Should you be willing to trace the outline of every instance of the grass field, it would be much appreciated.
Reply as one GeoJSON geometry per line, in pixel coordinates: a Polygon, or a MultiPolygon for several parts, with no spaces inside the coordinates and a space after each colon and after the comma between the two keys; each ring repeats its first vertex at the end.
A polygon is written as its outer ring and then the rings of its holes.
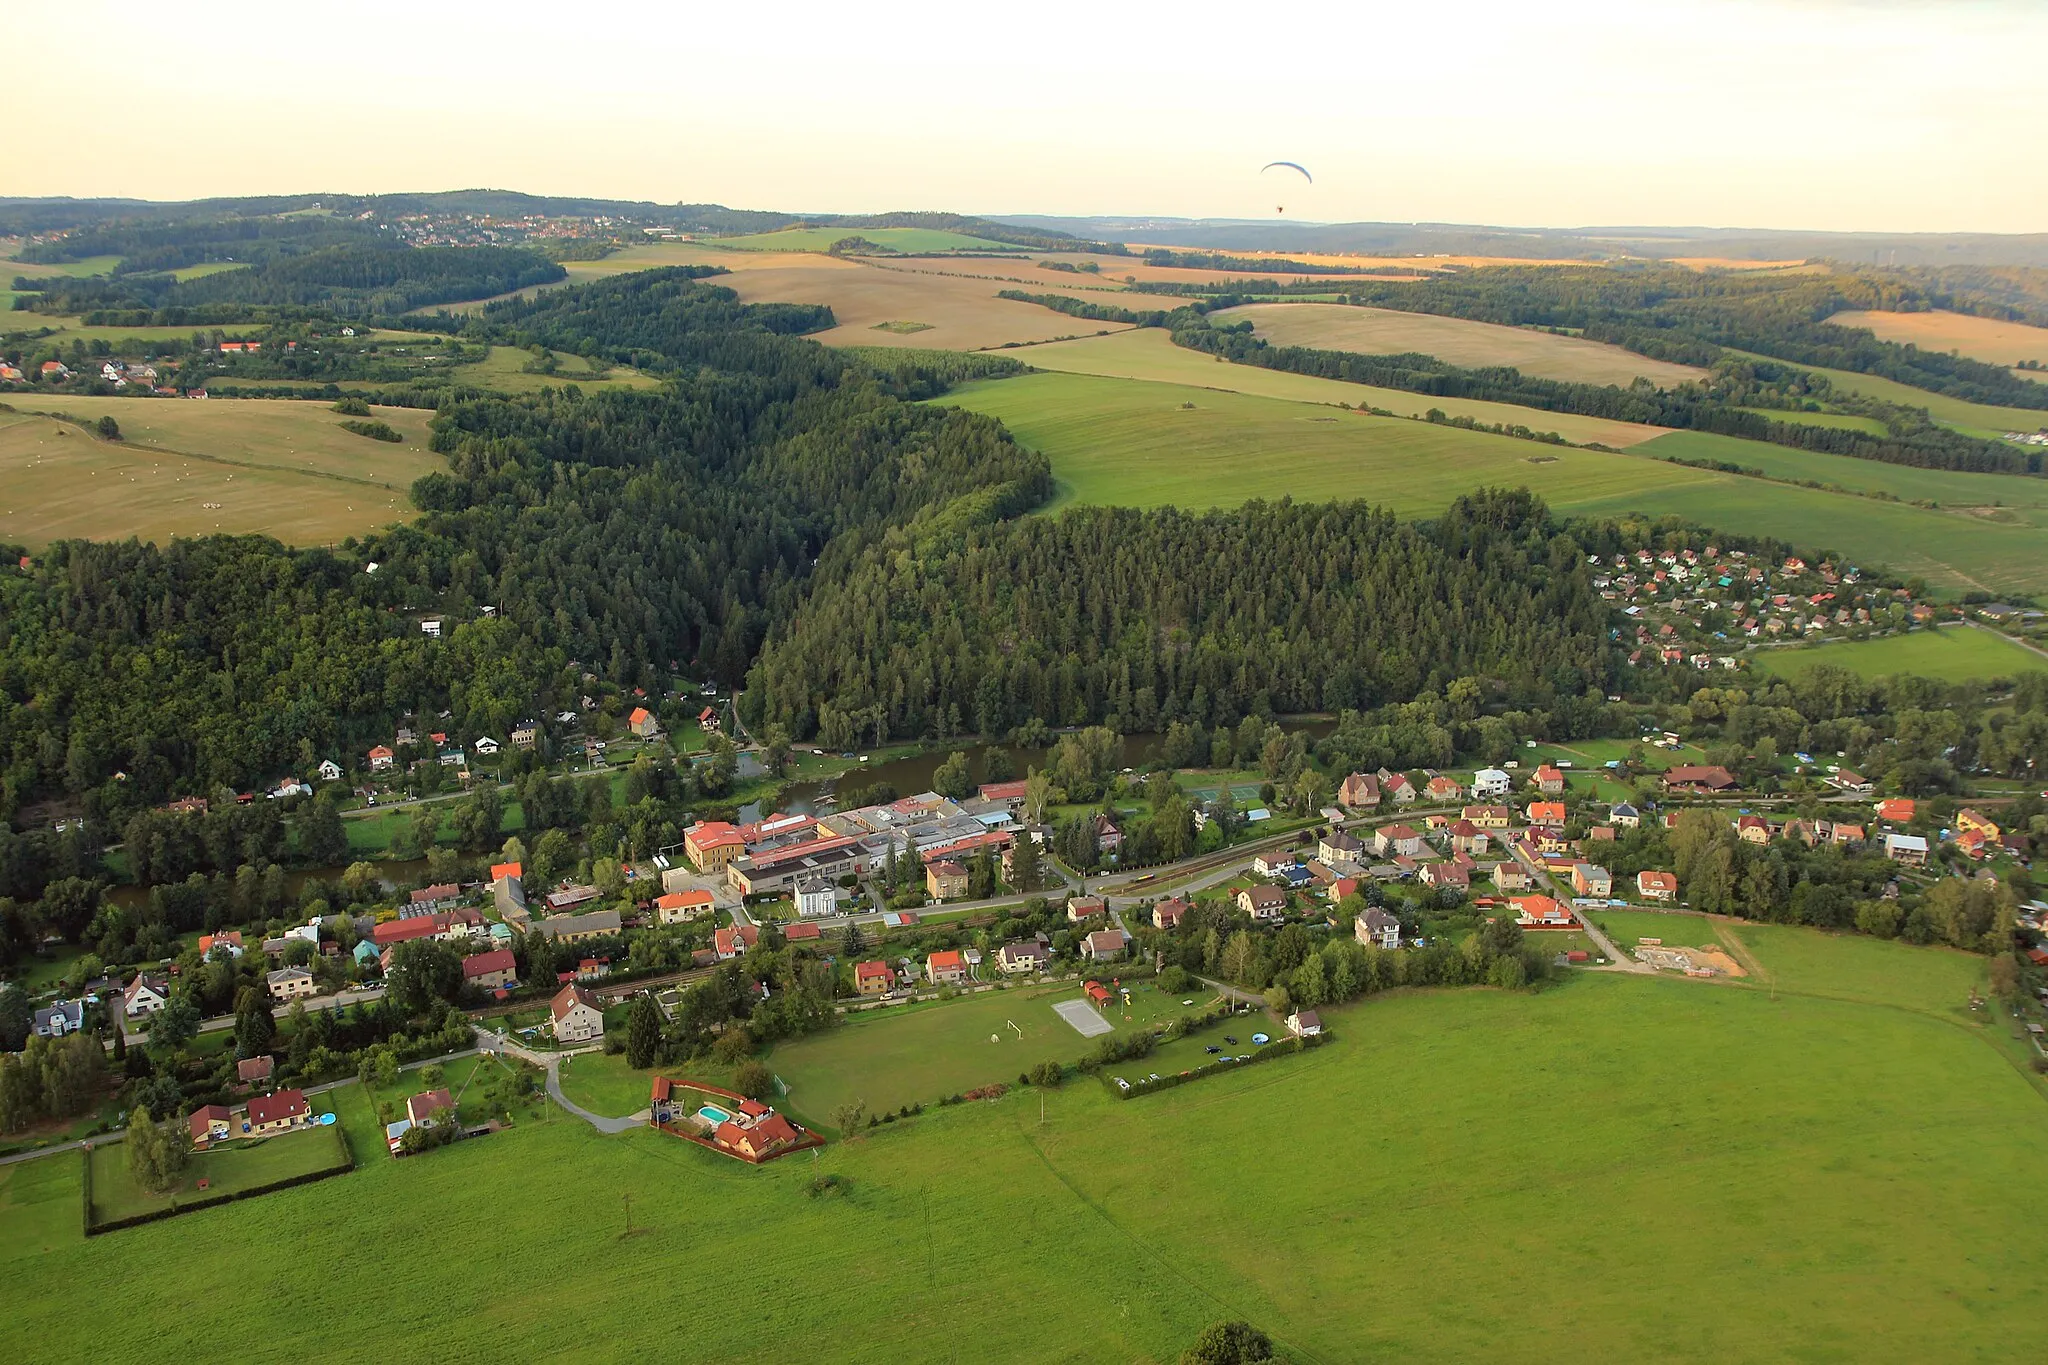
{"type": "Polygon", "coordinates": [[[1714,922],[1699,914],[1601,910],[1590,912],[1594,922],[1625,954],[1645,937],[1661,939],[1666,946],[1704,947],[1723,944],[1714,922]]]}
{"type": "Polygon", "coordinates": [[[2012,677],[2021,672],[2048,669],[2048,659],[1991,631],[1959,625],[1864,641],[1759,651],[1751,656],[1755,669],[1782,677],[1798,677],[1823,664],[1848,669],[1864,677],[1910,674],[1953,681],[2012,677]]]}
{"type": "Polygon", "coordinates": [[[565,383],[636,388],[657,388],[661,381],[630,367],[622,366],[610,369],[601,374],[586,358],[563,352],[556,352],[557,368],[553,374],[527,373],[523,368],[535,359],[528,351],[514,347],[492,347],[485,360],[457,367],[451,373],[456,382],[509,392],[532,392],[544,387],[560,387],[565,383]]]}
{"type": "Polygon", "coordinates": [[[1522,424],[1536,431],[1555,432],[1568,441],[1629,447],[1667,434],[1661,427],[1539,411],[1514,405],[1477,400],[1440,399],[1394,390],[1235,364],[1174,344],[1162,329],[1145,329],[1021,349],[1017,358],[1039,369],[1200,387],[1313,404],[1366,404],[1402,415],[1421,416],[1434,406],[1453,417],[1468,416],[1482,423],[1522,424]]]}
{"type": "Polygon", "coordinates": [[[1844,993],[1925,1001],[1938,1015],[1780,990],[1584,974],[1539,995],[1474,991],[1394,995],[1326,1013],[1338,1041],[1310,1055],[1122,1103],[1091,1082],[1040,1094],[939,1110],[823,1151],[816,1165],[849,1181],[845,1195],[811,1198],[809,1157],[750,1169],[646,1130],[607,1140],[560,1116],[409,1162],[368,1162],[351,1176],[87,1242],[80,1237],[77,1161],[57,1158],[0,1169],[0,1269],[11,1287],[0,1350],[19,1359],[81,1359],[105,1339],[86,1286],[122,1285],[122,1321],[166,1352],[203,1351],[240,1332],[281,1355],[387,1360],[383,1323],[433,1337],[444,1360],[564,1359],[602,1339],[621,1354],[679,1353],[764,1362],[807,1349],[851,1362],[936,1359],[1168,1362],[1211,1320],[1241,1316],[1264,1326],[1296,1360],[1652,1359],[1673,1361],[2035,1359],[2048,1347],[2031,1288],[2048,1270],[2048,1251],[2032,1233],[2048,1206],[2033,1177],[2048,1130],[2048,1104],[1983,1036],[1988,1018],[1939,1016],[1958,980],[1938,953],[1808,936],[1792,951],[1745,925],[1780,971],[1844,993]],[[436,1272],[398,1277],[361,1247],[404,1243],[436,1272]],[[716,1296],[719,1314],[647,1315],[648,1283],[687,1303],[716,1296]],[[548,1293],[532,1292],[534,1256],[546,1251],[548,1293]],[[732,1264],[775,1264],[776,1276],[731,1276],[732,1264]],[[1832,952],[1881,954],[1837,969],[1832,952]],[[1015,1313],[1018,1302],[1058,1304],[1058,1312],[1015,1313]],[[1549,1287],[1521,1293],[1534,1265],[1549,1287]]]}
{"type": "MultiPolygon", "coordinates": [[[[1955,352],[1972,359],[2009,367],[2026,359],[2048,364],[2048,328],[1940,310],[1915,312],[1849,311],[1835,314],[1827,320],[1841,326],[1869,329],[1880,339],[1938,352],[1955,352]]],[[[2048,383],[2048,371],[2014,371],[2019,377],[2048,383]]]]}
{"type": "Polygon", "coordinates": [[[1966,1004],[1972,991],[1983,991],[1987,979],[1986,958],[1942,947],[1922,947],[1848,934],[1834,935],[1803,927],[1741,923],[1728,925],[1721,935],[1723,941],[1732,936],[1749,950],[1762,971],[1750,984],[1853,1002],[1911,1010],[1974,1028],[1978,1021],[1966,1004]]]}
{"type": "Polygon", "coordinates": [[[174,535],[259,531],[293,543],[324,544],[404,518],[412,513],[407,491],[412,481],[442,464],[427,448],[427,410],[377,408],[376,416],[407,435],[402,444],[373,441],[341,429],[327,405],[279,400],[144,400],[54,396],[16,400],[23,410],[0,416],[0,470],[7,474],[0,498],[0,534],[35,547],[66,537],[164,540],[174,535]],[[28,404],[89,422],[111,414],[121,425],[121,442],[100,441],[82,427],[28,411],[28,404]]]}
{"type": "Polygon", "coordinates": [[[1023,253],[1017,246],[950,231],[921,228],[850,228],[812,227],[715,239],[718,246],[728,249],[780,251],[826,252],[837,241],[856,236],[898,252],[997,251],[1023,253]]]}
{"type": "MultiPolygon", "coordinates": [[[[194,1154],[174,1191],[154,1195],[137,1186],[128,1172],[123,1144],[106,1144],[92,1149],[94,1217],[98,1223],[128,1217],[196,1199],[247,1189],[347,1164],[347,1139],[338,1125],[278,1135],[243,1146],[231,1146],[194,1154]]],[[[313,1097],[314,1112],[332,1112],[322,1095],[313,1097]]],[[[69,1162],[77,1158],[59,1156],[48,1160],[69,1162]]]]}
{"type": "Polygon", "coordinates": [[[1627,500],[1636,494],[1725,477],[1608,453],[1545,446],[1511,438],[1398,419],[1373,417],[1271,398],[1072,374],[1037,374],[965,385],[944,401],[998,416],[1024,442],[1051,457],[1062,502],[1207,508],[1290,494],[1299,499],[1366,498],[1407,516],[1440,511],[1456,494],[1481,485],[1530,486],[1562,508],[1589,498],[1627,500]]]}
{"type": "Polygon", "coordinates": [[[2020,475],[1988,474],[1929,469],[1820,453],[1711,433],[1682,431],[1661,436],[1639,448],[1644,454],[1725,461],[1760,470],[1773,478],[1814,481],[1854,491],[1886,494],[1905,501],[1927,501],[1965,516],[1967,525],[2048,525],[2048,479],[2020,475]]]}
{"type": "Polygon", "coordinates": [[[1339,305],[1278,303],[1236,308],[1214,315],[1230,321],[1252,320],[1258,336],[1274,344],[1374,354],[1424,353],[1461,367],[1511,366],[1529,375],[1563,381],[1626,386],[1639,375],[1667,387],[1704,377],[1701,369],[1648,359],[1611,345],[1538,331],[1426,314],[1339,305]]]}
{"type": "Polygon", "coordinates": [[[1875,436],[1887,435],[1886,425],[1876,419],[1847,413],[1792,411],[1764,408],[1742,408],[1741,411],[1773,421],[1843,430],[1852,430],[1875,436]]]}
{"type": "MultiPolygon", "coordinates": [[[[1863,394],[1887,402],[1926,409],[1935,420],[1981,435],[1996,437],[2011,431],[2032,432],[2048,428],[2048,410],[1980,404],[1931,392],[1877,376],[1802,364],[1797,367],[1827,377],[1834,386],[1846,392],[1863,394]]],[[[1729,354],[1745,354],[1731,350],[1729,354]]]]}
{"type": "Polygon", "coordinates": [[[248,268],[247,263],[211,262],[177,269],[170,272],[178,281],[183,282],[229,271],[248,268]]]}
{"type": "Polygon", "coordinates": [[[0,259],[0,278],[10,283],[19,276],[31,279],[58,278],[88,278],[107,274],[125,258],[116,254],[86,258],[75,262],[53,263],[36,263],[22,262],[11,259],[0,259]]]}

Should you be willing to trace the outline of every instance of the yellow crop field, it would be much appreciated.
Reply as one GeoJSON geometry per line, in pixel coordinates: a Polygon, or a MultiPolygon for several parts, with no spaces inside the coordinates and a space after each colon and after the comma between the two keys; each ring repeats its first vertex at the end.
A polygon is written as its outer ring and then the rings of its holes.
{"type": "Polygon", "coordinates": [[[277,400],[156,400],[52,395],[15,400],[19,411],[0,414],[0,539],[36,547],[63,538],[166,540],[175,535],[261,532],[295,544],[325,544],[411,516],[408,486],[443,463],[427,448],[428,411],[379,407],[373,415],[407,437],[397,444],[373,440],[340,428],[341,417],[323,404],[277,400]],[[110,414],[120,426],[121,441],[101,441],[87,426],[110,414]]]}
{"type": "Polygon", "coordinates": [[[1367,405],[1406,416],[1420,416],[1434,407],[1453,417],[1468,416],[1479,422],[1526,426],[1536,431],[1551,431],[1576,444],[1598,443],[1622,449],[1669,434],[1665,428],[1570,414],[1552,413],[1505,403],[1433,397],[1233,363],[1173,344],[1161,329],[1146,329],[1018,349],[1016,357],[1038,369],[1193,386],[1307,403],[1367,405]]]}
{"type": "Polygon", "coordinates": [[[1703,370],[1654,360],[1606,344],[1532,330],[1425,314],[1331,304],[1256,304],[1215,314],[1220,319],[1253,321],[1258,336],[1272,343],[1372,354],[1425,353],[1460,366],[1510,365],[1531,376],[1564,381],[1625,386],[1640,375],[1666,387],[1703,377],[1703,370]]]}
{"type": "MultiPolygon", "coordinates": [[[[2008,367],[2029,359],[2048,366],[2048,329],[1942,310],[1915,312],[1847,311],[1834,314],[1828,321],[1841,326],[1868,329],[1884,340],[1940,352],[1957,352],[1965,357],[2008,367]]],[[[2048,383],[2048,371],[2014,371],[2018,376],[2048,383]]]]}

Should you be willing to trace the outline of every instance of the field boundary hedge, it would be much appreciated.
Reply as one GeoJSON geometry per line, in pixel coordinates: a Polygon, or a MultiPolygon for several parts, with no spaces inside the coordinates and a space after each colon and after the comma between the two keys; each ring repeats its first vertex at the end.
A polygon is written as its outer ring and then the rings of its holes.
{"type": "Polygon", "coordinates": [[[1228,1071],[1238,1071],[1281,1056],[1289,1056],[1320,1046],[1331,1037],[1326,1033],[1308,1037],[1291,1036],[1256,1049],[1243,1061],[1212,1061],[1186,1071],[1162,1076],[1155,1080],[1148,1077],[1132,1082],[1127,1090],[1118,1088],[1105,1068],[1100,1074],[1103,1083],[1117,1099],[1127,1100],[1228,1071]]]}
{"type": "Polygon", "coordinates": [[[91,1148],[83,1153],[86,1162],[84,1220],[84,1234],[88,1237],[143,1225],[189,1213],[316,1182],[354,1171],[355,1163],[345,1135],[337,1124],[323,1127],[331,1134],[339,1152],[339,1164],[235,1191],[209,1195],[183,1203],[173,1198],[168,1207],[98,1223],[93,1222],[92,1198],[91,1148]]]}

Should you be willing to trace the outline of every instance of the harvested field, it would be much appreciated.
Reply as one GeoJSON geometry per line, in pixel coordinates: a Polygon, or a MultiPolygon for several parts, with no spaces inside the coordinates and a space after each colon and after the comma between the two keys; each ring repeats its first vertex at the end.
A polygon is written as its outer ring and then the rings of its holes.
{"type": "Polygon", "coordinates": [[[1640,357],[1618,347],[1549,333],[1425,314],[1327,304],[1256,304],[1215,314],[1220,319],[1253,321],[1258,336],[1272,343],[1372,354],[1424,353],[1462,367],[1512,366],[1526,374],[1561,381],[1626,386],[1639,375],[1666,387],[1703,377],[1700,369],[1640,357]]]}
{"type": "MultiPolygon", "coordinates": [[[[1941,310],[1919,312],[1847,311],[1833,315],[1828,321],[1840,326],[1868,329],[1880,339],[1939,352],[1957,352],[1967,358],[2010,367],[2028,359],[2048,365],[2048,329],[1941,310]]],[[[2012,371],[2021,377],[2048,384],[2048,370],[2012,371]]]]}
{"type": "Polygon", "coordinates": [[[1144,329],[1020,349],[1017,358],[1039,369],[1181,384],[1309,403],[1367,405],[1406,416],[1421,416],[1434,407],[1453,417],[1468,416],[1481,424],[1520,424],[1540,432],[1554,432],[1574,444],[1596,443],[1624,449],[1668,434],[1664,428],[1578,415],[1546,412],[1515,405],[1477,400],[1434,398],[1401,391],[1230,363],[1174,344],[1161,329],[1144,329]]]}
{"type": "Polygon", "coordinates": [[[1000,251],[1022,253],[1023,247],[941,229],[907,228],[810,227],[714,239],[727,249],[813,252],[822,253],[844,238],[857,237],[898,252],[1000,251]]]}
{"type": "MultiPolygon", "coordinates": [[[[813,336],[826,344],[906,346],[929,349],[973,350],[1123,329],[1124,325],[1073,318],[1032,304],[995,297],[1002,289],[1019,287],[997,279],[971,278],[927,269],[931,262],[868,264],[812,256],[805,264],[749,270],[718,280],[748,302],[805,302],[831,305],[839,325],[813,336]],[[916,332],[876,329],[882,323],[924,323],[916,332]]],[[[1051,282],[1034,286],[1034,292],[1080,293],[1071,286],[1051,282]]]]}
{"type": "Polygon", "coordinates": [[[403,443],[384,443],[347,432],[327,405],[283,400],[143,400],[54,395],[37,403],[43,412],[0,413],[0,536],[35,548],[63,538],[164,540],[216,532],[269,534],[293,544],[325,544],[411,516],[408,486],[443,463],[427,449],[428,411],[379,407],[373,415],[406,435],[403,443]],[[122,441],[102,441],[78,424],[45,414],[60,412],[87,424],[111,414],[121,426],[122,441]]]}

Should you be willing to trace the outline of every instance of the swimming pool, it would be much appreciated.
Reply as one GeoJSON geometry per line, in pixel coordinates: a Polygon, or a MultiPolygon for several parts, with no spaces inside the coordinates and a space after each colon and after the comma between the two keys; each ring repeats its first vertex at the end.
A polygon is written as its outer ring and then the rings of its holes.
{"type": "Polygon", "coordinates": [[[707,1104],[701,1107],[698,1112],[698,1117],[714,1126],[725,1123],[732,1118],[731,1114],[716,1106],[707,1104]]]}

